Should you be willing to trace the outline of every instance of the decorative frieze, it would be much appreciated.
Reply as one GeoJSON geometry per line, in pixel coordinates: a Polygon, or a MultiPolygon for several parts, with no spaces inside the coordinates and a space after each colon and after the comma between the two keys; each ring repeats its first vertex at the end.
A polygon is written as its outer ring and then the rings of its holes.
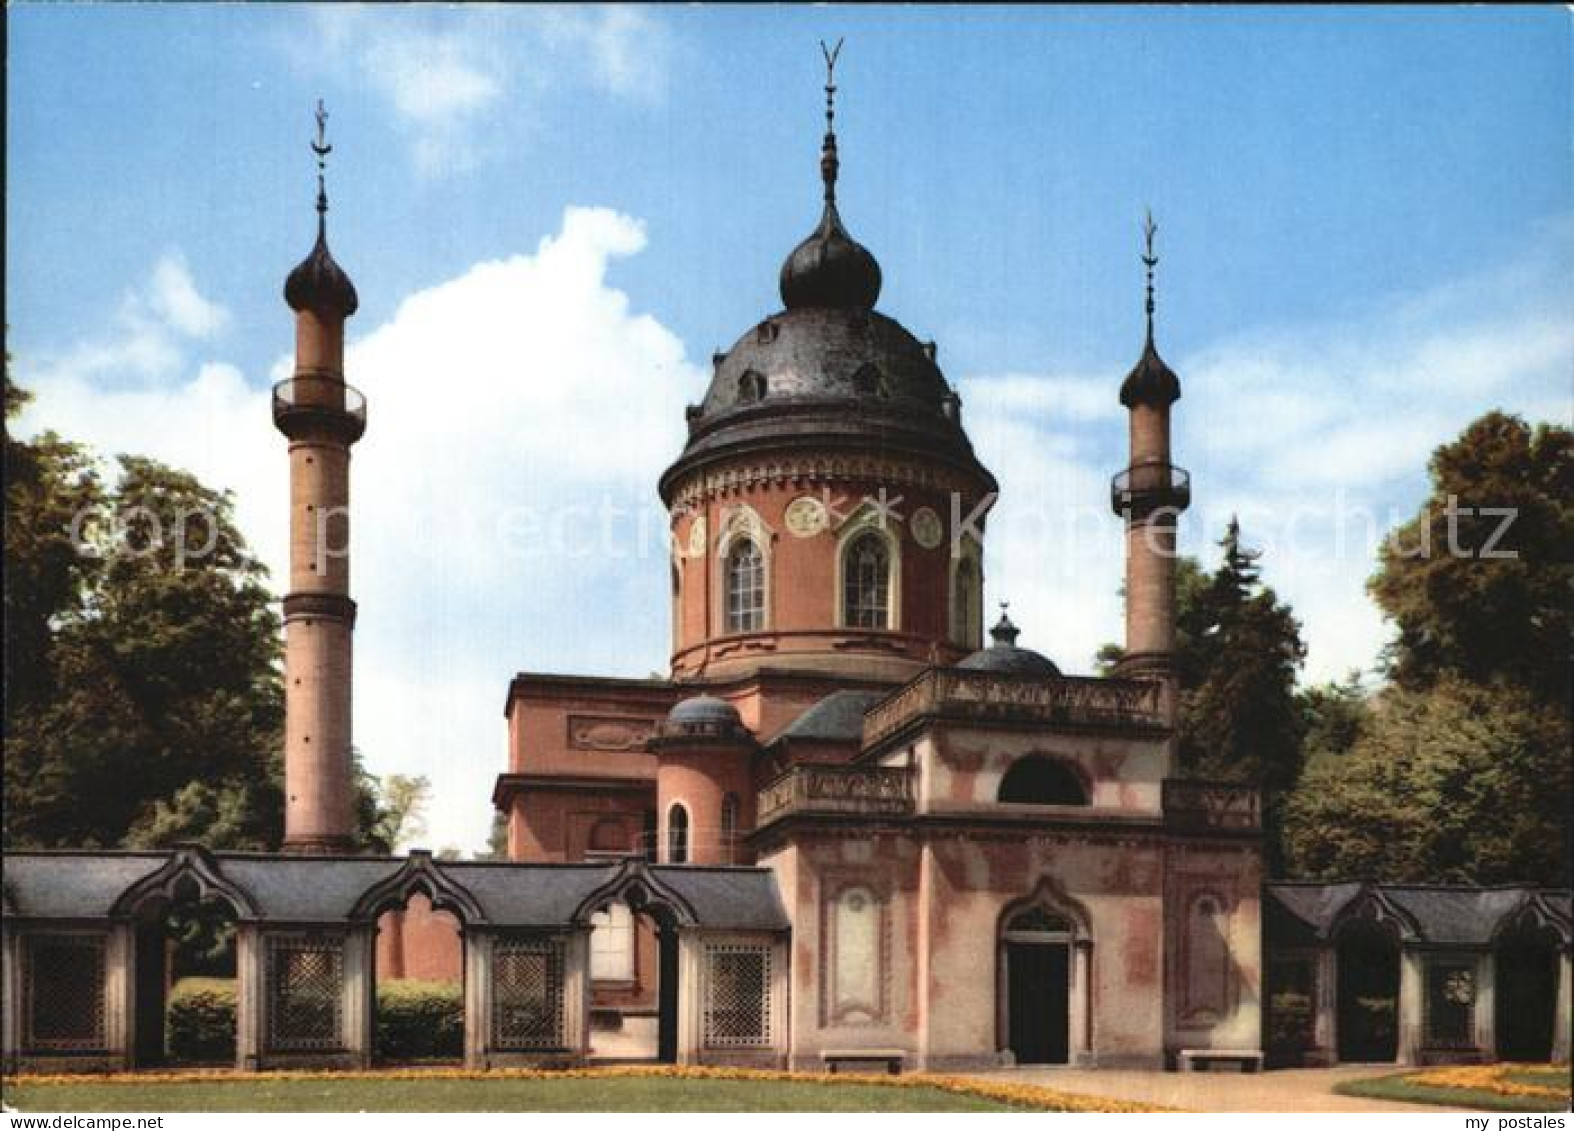
{"type": "Polygon", "coordinates": [[[647,741],[655,731],[656,723],[654,719],[613,716],[571,715],[567,719],[568,744],[570,748],[604,752],[621,752],[642,751],[647,741]]]}
{"type": "Polygon", "coordinates": [[[976,480],[943,466],[907,460],[858,456],[808,456],[712,469],[685,479],[675,490],[670,506],[677,512],[756,487],[782,486],[811,487],[844,483],[874,483],[960,493],[968,502],[963,512],[968,513],[979,492],[976,480]]]}

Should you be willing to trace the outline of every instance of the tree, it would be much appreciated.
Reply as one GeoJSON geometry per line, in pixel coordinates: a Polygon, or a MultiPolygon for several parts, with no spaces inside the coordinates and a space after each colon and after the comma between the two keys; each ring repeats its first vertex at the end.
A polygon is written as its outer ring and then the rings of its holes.
{"type": "MultiPolygon", "coordinates": [[[[1260,552],[1244,546],[1238,522],[1233,517],[1219,544],[1224,552],[1220,567],[1209,575],[1194,558],[1182,557],[1176,560],[1176,636],[1174,663],[1180,695],[1180,722],[1176,771],[1184,777],[1255,784],[1264,792],[1264,818],[1270,864],[1279,860],[1277,829],[1282,799],[1298,779],[1302,762],[1302,710],[1295,693],[1297,674],[1306,654],[1298,623],[1290,609],[1261,581],[1260,552]]],[[[1099,669],[1108,675],[1124,652],[1117,644],[1105,644],[1098,652],[1099,669]]]]}
{"type": "Polygon", "coordinates": [[[1182,697],[1178,768],[1187,776],[1258,783],[1272,799],[1293,785],[1300,769],[1300,722],[1294,692],[1297,673],[1306,653],[1295,617],[1260,578],[1259,553],[1243,546],[1238,522],[1232,519],[1220,544],[1224,552],[1222,563],[1203,590],[1178,609],[1177,661],[1182,697]]]}
{"type": "Polygon", "coordinates": [[[4,379],[5,570],[4,575],[4,670],[6,739],[9,748],[19,726],[53,696],[53,635],[60,621],[80,610],[85,587],[97,571],[97,560],[78,553],[71,536],[73,518],[102,503],[102,488],[90,453],[48,431],[30,442],[18,440],[10,432],[14,419],[30,400],[30,395],[10,381],[8,357],[4,379]]]}
{"type": "MultiPolygon", "coordinates": [[[[72,551],[88,561],[73,571],[74,592],[61,601],[21,587],[51,573],[35,564],[24,576],[15,603],[26,609],[57,601],[41,653],[33,651],[44,693],[7,704],[6,837],[10,845],[147,845],[199,838],[213,848],[277,846],[282,823],[279,746],[282,729],[279,622],[264,584],[265,569],[251,554],[233,521],[233,500],[182,472],[139,457],[121,456],[115,488],[102,493],[102,506],[62,522],[59,505],[22,490],[23,506],[74,533],[72,551]]],[[[22,547],[24,559],[36,545],[53,552],[54,542],[43,537],[22,547]]]]}
{"type": "Polygon", "coordinates": [[[508,818],[502,811],[494,811],[490,828],[486,849],[474,855],[474,859],[482,861],[506,861],[510,858],[508,852],[508,818]]]}
{"type": "Polygon", "coordinates": [[[1574,803],[1574,776],[1567,754],[1572,736],[1566,719],[1544,707],[1530,691],[1507,684],[1481,685],[1448,675],[1426,691],[1392,686],[1381,695],[1353,748],[1341,758],[1313,761],[1284,810],[1285,849],[1291,873],[1299,878],[1329,880],[1369,877],[1392,882],[1536,883],[1565,886],[1569,881],[1568,815],[1574,803]]]}
{"type": "Polygon", "coordinates": [[[1372,711],[1358,671],[1351,671],[1342,682],[1329,682],[1302,690],[1297,696],[1297,706],[1301,719],[1303,763],[1308,766],[1326,760],[1339,758],[1351,750],[1372,724],[1372,711]]]}
{"type": "MultiPolygon", "coordinates": [[[[1177,619],[1177,655],[1181,660],[1180,667],[1184,670],[1198,665],[1187,663],[1198,647],[1188,631],[1191,620],[1186,613],[1198,605],[1211,580],[1196,557],[1178,556],[1175,562],[1175,576],[1177,619]]],[[[1125,648],[1119,643],[1108,642],[1099,648],[1095,656],[1095,669],[1099,675],[1110,676],[1125,654],[1125,648]]],[[[1123,583],[1118,591],[1123,602],[1127,594],[1123,583]]]]}
{"type": "Polygon", "coordinates": [[[373,830],[373,839],[386,846],[383,851],[393,851],[427,835],[426,809],[430,799],[431,787],[429,779],[425,775],[412,776],[390,773],[380,781],[377,793],[378,818],[373,830]]]}
{"type": "Polygon", "coordinates": [[[1531,427],[1521,418],[1494,411],[1471,423],[1456,441],[1439,447],[1430,460],[1431,494],[1418,514],[1385,543],[1369,591],[1399,631],[1386,657],[1391,676],[1403,687],[1428,688],[1453,673],[1482,684],[1502,679],[1555,704],[1565,704],[1570,690],[1570,643],[1574,612],[1568,596],[1574,581],[1574,431],[1547,423],[1531,427]]]}

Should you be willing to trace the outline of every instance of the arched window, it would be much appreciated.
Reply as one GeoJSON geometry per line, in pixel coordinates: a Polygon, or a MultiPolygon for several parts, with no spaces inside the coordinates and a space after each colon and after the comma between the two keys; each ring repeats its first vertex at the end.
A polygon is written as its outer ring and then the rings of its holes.
{"type": "Polygon", "coordinates": [[[1086,790],[1080,778],[1062,763],[1040,755],[1030,755],[1015,762],[1003,777],[998,794],[999,801],[1009,803],[1048,805],[1087,805],[1089,801],[1086,790]]]}
{"type": "Polygon", "coordinates": [[[627,905],[617,900],[591,916],[590,961],[592,981],[631,982],[635,976],[634,929],[632,913],[627,905]]]}
{"type": "Polygon", "coordinates": [[[765,586],[764,559],[759,548],[751,538],[738,538],[728,550],[725,565],[725,620],[727,633],[737,633],[759,631],[764,627],[765,586]]]}
{"type": "Polygon", "coordinates": [[[953,577],[951,637],[954,643],[966,647],[978,647],[981,642],[981,592],[978,567],[973,557],[965,554],[957,562],[953,577]]]}
{"type": "Polygon", "coordinates": [[[843,622],[847,627],[873,629],[890,628],[891,561],[886,542],[880,535],[871,531],[856,536],[846,547],[843,560],[843,622]]]}
{"type": "Polygon", "coordinates": [[[737,795],[729,792],[724,797],[721,808],[721,849],[727,862],[734,863],[737,855],[736,849],[739,803],[737,795]]]}
{"type": "Polygon", "coordinates": [[[667,863],[672,864],[683,864],[687,862],[689,849],[689,818],[686,809],[680,804],[674,804],[669,808],[667,834],[668,844],[667,863]]]}

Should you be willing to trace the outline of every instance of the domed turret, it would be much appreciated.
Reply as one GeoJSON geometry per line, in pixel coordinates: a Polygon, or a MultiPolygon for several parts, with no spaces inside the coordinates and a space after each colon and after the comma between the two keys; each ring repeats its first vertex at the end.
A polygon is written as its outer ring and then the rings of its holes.
{"type": "Polygon", "coordinates": [[[1062,674],[1056,665],[1041,653],[1015,645],[1020,633],[1003,608],[1000,619],[991,630],[992,645],[976,652],[956,665],[961,669],[1002,674],[1034,676],[1040,678],[1058,678],[1062,674]]]}
{"type": "Polygon", "coordinates": [[[927,664],[956,662],[974,645],[955,629],[957,608],[976,608],[981,576],[976,568],[954,568],[952,549],[976,562],[985,518],[998,488],[962,429],[961,400],[937,365],[937,349],[874,308],[881,290],[881,266],[848,234],[837,209],[838,154],[833,111],[835,49],[825,48],[827,120],[820,165],[824,206],[818,227],[787,256],[779,277],[783,309],[766,317],[714,358],[710,384],[701,402],[689,406],[687,443],[657,488],[672,518],[673,673],[680,678],[730,678],[769,668],[894,680],[909,678],[927,664]]]}

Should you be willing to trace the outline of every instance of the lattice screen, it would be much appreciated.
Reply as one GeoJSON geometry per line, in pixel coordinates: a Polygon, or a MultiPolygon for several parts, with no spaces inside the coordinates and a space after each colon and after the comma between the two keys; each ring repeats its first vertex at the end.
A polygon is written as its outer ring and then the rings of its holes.
{"type": "Polygon", "coordinates": [[[271,1051],[317,1051],[343,1048],[344,954],[342,938],[302,936],[269,936],[267,947],[266,996],[267,1006],[267,1044],[271,1051]]]}
{"type": "Polygon", "coordinates": [[[772,1046],[771,1017],[771,943],[731,943],[727,944],[708,944],[705,949],[706,961],[705,995],[703,1017],[704,1045],[710,1048],[759,1048],[772,1046]]]}
{"type": "Polygon", "coordinates": [[[97,1051],[107,1047],[106,1004],[106,939],[102,936],[74,934],[35,934],[26,936],[23,977],[25,1031],[23,1044],[30,1050],[65,1052],[97,1051]]]}
{"type": "Polygon", "coordinates": [[[562,939],[499,939],[493,948],[493,984],[492,1043],[499,1050],[557,1049],[563,1045],[564,983],[564,945],[562,939]]]}

